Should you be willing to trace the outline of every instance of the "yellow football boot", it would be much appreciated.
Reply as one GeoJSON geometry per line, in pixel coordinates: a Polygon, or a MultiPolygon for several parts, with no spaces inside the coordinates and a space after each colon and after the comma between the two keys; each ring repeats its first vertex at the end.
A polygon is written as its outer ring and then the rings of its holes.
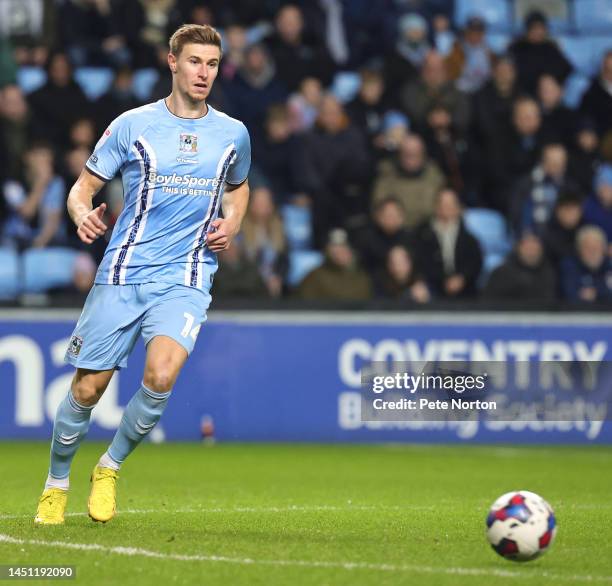
{"type": "Polygon", "coordinates": [[[88,509],[90,518],[94,521],[106,522],[114,517],[116,510],[116,482],[119,477],[117,471],[110,468],[97,466],[96,465],[91,476],[91,490],[88,502],[88,509]]]}
{"type": "Polygon", "coordinates": [[[49,488],[44,490],[40,498],[34,522],[39,525],[55,525],[64,523],[64,516],[67,500],[68,491],[57,488],[49,488]]]}

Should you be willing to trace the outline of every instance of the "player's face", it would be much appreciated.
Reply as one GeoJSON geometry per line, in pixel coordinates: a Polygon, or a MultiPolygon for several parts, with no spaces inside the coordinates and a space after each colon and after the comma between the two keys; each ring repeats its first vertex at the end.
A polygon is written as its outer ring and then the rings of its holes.
{"type": "Polygon", "coordinates": [[[169,56],[169,62],[174,78],[174,86],[183,94],[189,97],[192,101],[197,102],[205,100],[209,95],[219,70],[220,54],[219,48],[214,45],[206,45],[193,43],[185,45],[177,58],[172,55],[169,56]]]}

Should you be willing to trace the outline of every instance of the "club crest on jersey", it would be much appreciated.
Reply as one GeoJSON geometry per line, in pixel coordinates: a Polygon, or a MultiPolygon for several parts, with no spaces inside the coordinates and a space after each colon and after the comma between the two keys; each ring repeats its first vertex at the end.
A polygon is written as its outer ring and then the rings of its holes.
{"type": "Polygon", "coordinates": [[[179,151],[189,153],[197,153],[197,135],[191,134],[181,133],[179,141],[179,151]]]}
{"type": "Polygon", "coordinates": [[[81,350],[83,343],[83,339],[79,336],[73,335],[70,340],[68,350],[69,353],[74,356],[78,356],[81,350]]]}

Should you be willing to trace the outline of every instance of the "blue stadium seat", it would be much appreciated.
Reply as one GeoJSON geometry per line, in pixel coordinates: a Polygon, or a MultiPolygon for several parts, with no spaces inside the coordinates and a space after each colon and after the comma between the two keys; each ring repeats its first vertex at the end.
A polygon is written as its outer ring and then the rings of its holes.
{"type": "Polygon", "coordinates": [[[287,242],[290,249],[295,250],[306,249],[310,247],[312,236],[312,221],[310,208],[288,204],[282,207],[281,211],[287,242]]]}
{"type": "Polygon", "coordinates": [[[569,76],[565,83],[563,101],[568,108],[575,109],[579,107],[582,97],[587,90],[591,82],[591,79],[579,73],[574,73],[569,76]]]}
{"type": "Polygon", "coordinates": [[[593,75],[599,66],[595,61],[592,43],[592,39],[588,37],[561,35],[557,39],[564,54],[572,64],[577,71],[583,75],[588,76],[593,75]]]}
{"type": "Polygon", "coordinates": [[[574,3],[574,10],[576,27],[580,33],[591,33],[595,32],[602,33],[612,33],[612,0],[576,0],[574,3]]]}
{"type": "Polygon", "coordinates": [[[475,236],[479,242],[484,255],[498,254],[505,255],[511,248],[511,244],[508,232],[506,220],[500,213],[494,210],[481,208],[470,208],[465,211],[464,216],[464,222],[467,230],[475,236]]]}
{"type": "Polygon", "coordinates": [[[72,281],[74,264],[79,252],[68,248],[55,247],[44,249],[30,249],[23,253],[23,284],[25,293],[41,293],[55,287],[68,286],[72,281]]]}
{"type": "Polygon", "coordinates": [[[456,0],[454,19],[457,26],[461,28],[470,17],[474,16],[478,16],[484,19],[489,29],[497,31],[512,33],[513,24],[512,11],[508,0],[456,0]]]}
{"type": "Polygon", "coordinates": [[[592,58],[594,65],[594,74],[598,73],[600,70],[604,56],[607,52],[612,50],[612,35],[600,36],[591,35],[589,39],[591,43],[592,51],[592,58]]]}
{"type": "Polygon", "coordinates": [[[10,248],[2,247],[0,250],[0,299],[5,300],[15,299],[18,295],[20,291],[19,280],[19,263],[18,254],[10,248]]]}
{"type": "Polygon", "coordinates": [[[571,8],[570,4],[573,0],[538,0],[514,0],[514,17],[516,25],[516,30],[519,34],[524,31],[524,24],[525,16],[535,8],[541,10],[547,19],[549,28],[554,35],[566,32],[572,28],[571,15],[571,8]]]}
{"type": "Polygon", "coordinates": [[[38,89],[45,84],[47,78],[46,73],[43,68],[30,66],[21,66],[17,72],[17,84],[26,95],[38,89]]]}
{"type": "Polygon", "coordinates": [[[94,101],[108,91],[112,84],[114,79],[114,73],[112,69],[103,67],[78,67],[74,73],[74,77],[88,99],[94,101]]]}
{"type": "Polygon", "coordinates": [[[338,73],[335,75],[331,85],[331,92],[341,103],[346,103],[352,100],[357,94],[359,90],[361,82],[359,74],[354,72],[343,71],[338,73]]]}
{"type": "Polygon", "coordinates": [[[154,86],[159,78],[159,74],[157,70],[150,68],[145,69],[139,69],[134,72],[132,87],[134,94],[139,100],[145,102],[149,100],[154,86]]]}
{"type": "Polygon", "coordinates": [[[296,287],[304,278],[308,273],[317,268],[323,263],[324,256],[321,252],[310,250],[294,250],[289,253],[289,265],[287,277],[287,282],[289,286],[296,287]]]}
{"type": "Polygon", "coordinates": [[[488,33],[486,36],[486,42],[489,47],[494,53],[499,54],[505,53],[512,39],[512,38],[509,34],[499,33],[488,33]]]}

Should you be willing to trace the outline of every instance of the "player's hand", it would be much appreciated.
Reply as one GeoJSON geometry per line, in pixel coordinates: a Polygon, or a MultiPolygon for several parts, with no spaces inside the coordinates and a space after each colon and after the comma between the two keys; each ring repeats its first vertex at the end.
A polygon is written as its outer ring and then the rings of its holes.
{"type": "Polygon", "coordinates": [[[231,242],[239,230],[239,226],[237,226],[229,219],[218,218],[212,222],[207,235],[207,245],[209,249],[215,253],[229,248],[231,242]]]}
{"type": "Polygon", "coordinates": [[[102,220],[106,207],[106,203],[102,203],[102,204],[81,217],[77,227],[77,234],[82,241],[87,244],[91,244],[92,243],[106,232],[107,227],[102,220]]]}

